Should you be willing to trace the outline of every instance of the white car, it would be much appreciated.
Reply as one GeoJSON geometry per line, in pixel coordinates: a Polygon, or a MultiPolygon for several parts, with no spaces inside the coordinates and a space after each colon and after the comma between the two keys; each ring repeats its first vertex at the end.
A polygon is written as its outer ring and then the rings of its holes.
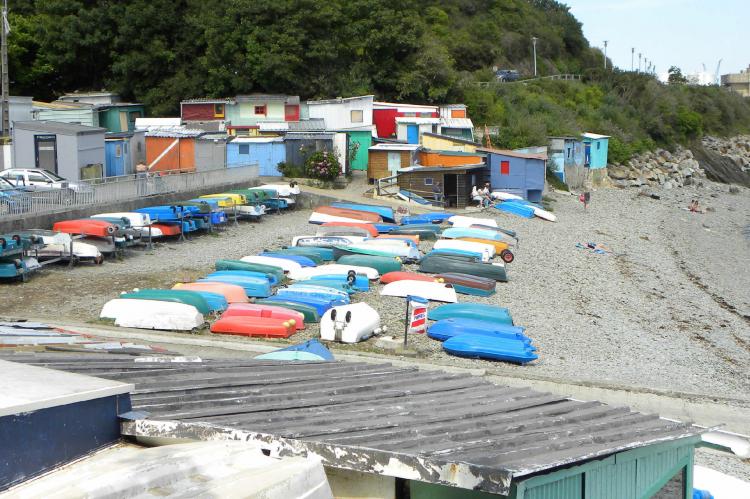
{"type": "Polygon", "coordinates": [[[16,186],[34,190],[61,189],[70,189],[76,191],[86,191],[91,189],[89,185],[82,183],[70,182],[54,173],[44,169],[26,169],[14,168],[1,171],[0,176],[16,186]]]}

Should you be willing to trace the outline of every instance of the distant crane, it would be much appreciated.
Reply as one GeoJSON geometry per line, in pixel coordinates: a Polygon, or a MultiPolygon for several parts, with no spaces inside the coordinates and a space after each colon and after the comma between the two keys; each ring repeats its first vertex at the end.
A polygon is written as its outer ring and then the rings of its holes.
{"type": "Polygon", "coordinates": [[[715,84],[719,85],[721,84],[720,79],[720,67],[723,59],[719,59],[714,76],[715,84]]]}

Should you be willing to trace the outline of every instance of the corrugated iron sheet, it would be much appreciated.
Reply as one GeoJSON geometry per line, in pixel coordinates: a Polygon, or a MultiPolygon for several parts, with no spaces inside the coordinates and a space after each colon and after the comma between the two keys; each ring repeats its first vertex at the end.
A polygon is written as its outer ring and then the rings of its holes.
{"type": "Polygon", "coordinates": [[[326,465],[493,492],[508,493],[512,479],[654,443],[688,437],[701,433],[698,427],[595,402],[577,401],[529,389],[497,386],[480,377],[382,364],[350,363],[284,363],[228,360],[186,364],[135,362],[115,356],[65,358],[40,354],[9,359],[136,384],[132,397],[134,410],[150,412],[149,421],[131,423],[127,430],[140,435],[189,437],[205,439],[228,438],[261,441],[280,455],[307,453],[319,455],[326,465]]]}

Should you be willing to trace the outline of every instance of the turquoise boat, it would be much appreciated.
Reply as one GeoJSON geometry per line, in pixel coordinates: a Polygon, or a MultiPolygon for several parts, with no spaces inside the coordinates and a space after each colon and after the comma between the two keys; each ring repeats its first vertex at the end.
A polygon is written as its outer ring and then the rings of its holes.
{"type": "Polygon", "coordinates": [[[224,295],[207,291],[196,291],[192,291],[199,294],[200,294],[206,301],[213,312],[222,312],[228,308],[228,303],[224,295]]]}
{"type": "Polygon", "coordinates": [[[227,260],[224,259],[215,261],[215,268],[217,271],[226,270],[241,270],[255,272],[260,272],[266,274],[272,274],[276,276],[276,281],[281,283],[284,279],[284,273],[283,269],[279,267],[255,263],[246,262],[239,260],[227,260]]]}
{"type": "Polygon", "coordinates": [[[273,250],[274,253],[281,254],[298,255],[307,257],[318,265],[320,265],[328,261],[334,260],[333,255],[333,250],[327,248],[307,247],[285,247],[273,250]]]}
{"type": "Polygon", "coordinates": [[[461,334],[475,334],[486,335],[498,338],[520,340],[531,345],[531,339],[525,335],[525,327],[498,323],[490,321],[464,318],[450,318],[437,321],[428,328],[428,337],[442,341],[461,334]]]}
{"type": "Polygon", "coordinates": [[[254,277],[258,278],[267,279],[271,286],[277,286],[281,283],[277,280],[277,276],[274,274],[269,274],[261,272],[250,271],[242,270],[222,270],[220,271],[216,271],[211,273],[211,275],[222,275],[242,277],[254,277]]]}
{"type": "MultiPolygon", "coordinates": [[[[351,295],[356,293],[360,291],[347,283],[345,279],[340,282],[332,280],[321,280],[316,278],[311,280],[303,281],[297,281],[301,284],[313,286],[327,287],[336,290],[345,292],[351,295]]],[[[345,275],[340,277],[346,277],[345,275]]]]}
{"type": "Polygon", "coordinates": [[[195,307],[201,314],[209,314],[212,310],[205,298],[198,293],[189,290],[143,289],[138,289],[140,290],[122,294],[117,298],[126,299],[133,299],[181,303],[195,307]]]}
{"type": "Polygon", "coordinates": [[[483,320],[500,324],[504,324],[513,325],[513,321],[509,311],[507,308],[475,303],[453,303],[439,306],[428,311],[428,319],[435,321],[454,318],[462,318],[476,320],[483,320]]]}
{"type": "Polygon", "coordinates": [[[538,358],[533,349],[521,341],[511,340],[504,341],[490,336],[470,334],[462,334],[446,340],[443,344],[444,350],[449,354],[462,357],[492,360],[497,360],[521,364],[525,364],[538,358]]]}
{"type": "Polygon", "coordinates": [[[344,255],[337,260],[337,263],[374,268],[382,275],[389,272],[401,270],[402,265],[400,260],[392,257],[365,255],[344,255]]]}
{"type": "Polygon", "coordinates": [[[505,240],[496,232],[482,229],[466,228],[450,228],[443,231],[442,237],[450,239],[465,238],[474,238],[495,241],[502,242],[505,240]]]}
{"type": "Polygon", "coordinates": [[[323,282],[336,283],[341,283],[349,285],[357,291],[365,292],[369,290],[369,279],[364,275],[355,274],[353,282],[350,282],[351,276],[340,274],[327,274],[325,275],[320,275],[316,276],[312,279],[304,281],[297,281],[303,283],[310,283],[315,282],[319,284],[323,282]]]}
{"type": "Polygon", "coordinates": [[[495,205],[495,208],[500,211],[507,213],[512,214],[526,218],[534,218],[535,211],[533,207],[524,204],[508,201],[502,203],[495,205]]]}
{"type": "Polygon", "coordinates": [[[228,284],[234,284],[242,287],[245,291],[248,297],[259,297],[264,298],[272,295],[271,285],[268,279],[256,277],[228,275],[220,275],[209,274],[206,278],[198,280],[198,282],[220,282],[228,284]]]}
{"type": "Polygon", "coordinates": [[[255,359],[266,360],[299,361],[334,361],[334,357],[328,349],[316,339],[312,339],[300,344],[295,345],[264,354],[255,357],[255,359]]]}

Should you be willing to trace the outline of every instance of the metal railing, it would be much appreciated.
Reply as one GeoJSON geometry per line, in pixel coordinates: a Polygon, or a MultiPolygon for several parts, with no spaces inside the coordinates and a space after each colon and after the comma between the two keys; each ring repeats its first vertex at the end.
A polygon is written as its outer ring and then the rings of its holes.
{"type": "Polygon", "coordinates": [[[76,188],[46,189],[32,192],[0,194],[0,220],[7,218],[17,218],[24,215],[38,215],[93,205],[132,200],[161,194],[187,192],[217,186],[254,180],[259,177],[259,168],[257,164],[244,165],[197,172],[167,171],[145,174],[145,173],[77,182],[76,188]]]}
{"type": "Polygon", "coordinates": [[[500,85],[516,83],[524,83],[533,81],[546,80],[582,81],[582,75],[578,74],[558,74],[556,75],[552,75],[533,78],[520,79],[513,81],[506,81],[497,79],[493,81],[475,82],[476,85],[481,88],[485,88],[496,85],[500,85]]]}
{"type": "Polygon", "coordinates": [[[385,196],[396,195],[398,192],[398,174],[395,175],[378,179],[375,180],[376,190],[378,196],[385,196]],[[393,190],[395,187],[395,191],[393,190]]]}

